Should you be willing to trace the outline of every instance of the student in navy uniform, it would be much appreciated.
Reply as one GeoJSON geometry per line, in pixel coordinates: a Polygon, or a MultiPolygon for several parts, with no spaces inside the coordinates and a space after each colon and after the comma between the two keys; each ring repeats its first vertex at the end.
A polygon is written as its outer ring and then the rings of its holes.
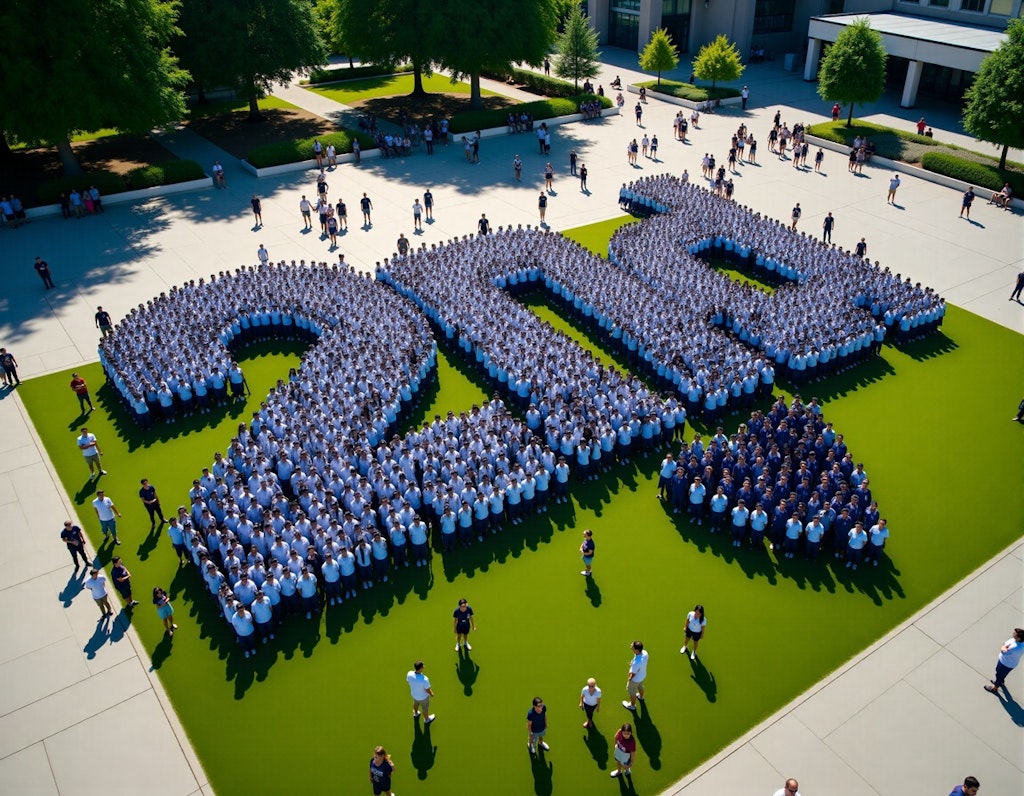
{"type": "Polygon", "coordinates": [[[472,651],[472,647],[468,641],[468,635],[471,630],[475,632],[477,629],[475,622],[473,609],[468,605],[468,601],[464,598],[459,600],[458,606],[453,613],[453,628],[456,635],[456,640],[455,651],[459,651],[461,647],[468,651],[472,651]]]}
{"type": "Polygon", "coordinates": [[[64,522],[64,526],[61,532],[61,538],[66,544],[76,569],[78,568],[78,558],[81,558],[83,567],[87,567],[89,563],[85,548],[85,539],[81,528],[75,525],[69,520],[64,522]]]}
{"type": "Polygon", "coordinates": [[[434,199],[431,191],[428,187],[423,196],[423,204],[425,217],[427,221],[433,221],[433,215],[434,199]]]}
{"type": "Polygon", "coordinates": [[[583,533],[583,541],[580,548],[581,555],[585,568],[580,574],[587,577],[592,576],[592,563],[596,550],[596,546],[593,540],[593,535],[591,529],[586,529],[583,533]]]}
{"type": "Polygon", "coordinates": [[[140,480],[141,486],[139,492],[139,496],[148,513],[151,523],[151,530],[156,527],[156,517],[159,517],[161,526],[166,522],[162,510],[155,488],[144,478],[140,480]]]}
{"type": "Polygon", "coordinates": [[[528,733],[528,749],[531,755],[536,754],[538,745],[543,751],[549,751],[550,747],[544,739],[548,728],[547,724],[546,707],[539,695],[533,699],[532,706],[526,717],[528,733]]]}
{"type": "Polygon", "coordinates": [[[393,761],[383,746],[377,746],[370,762],[369,774],[373,789],[374,796],[394,796],[391,787],[391,778],[395,768],[393,761]]]}

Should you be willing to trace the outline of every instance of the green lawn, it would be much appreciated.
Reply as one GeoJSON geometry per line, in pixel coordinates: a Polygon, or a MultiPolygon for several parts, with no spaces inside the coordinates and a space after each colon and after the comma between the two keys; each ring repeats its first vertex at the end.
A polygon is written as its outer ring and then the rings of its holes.
{"type": "MultiPolygon", "coordinates": [[[[413,91],[414,77],[410,74],[402,74],[367,78],[349,81],[341,84],[319,87],[307,87],[307,90],[319,93],[337,102],[348,105],[361,101],[375,98],[409,94],[413,91]]],[[[470,84],[461,81],[453,82],[448,76],[437,74],[422,77],[424,91],[432,93],[442,93],[470,95],[470,84]]],[[[498,96],[495,92],[481,89],[482,96],[498,96]]]]}
{"type": "MultiPolygon", "coordinates": [[[[891,629],[1019,536],[1024,523],[1024,503],[1016,498],[1024,481],[1020,426],[1008,421],[1017,404],[1023,349],[1021,336],[957,308],[950,308],[942,334],[902,350],[885,346],[881,359],[802,391],[818,395],[858,461],[863,461],[893,533],[885,566],[855,573],[827,562],[784,561],[742,550],[664,511],[655,496],[657,459],[639,460],[573,492],[572,502],[449,557],[435,554],[431,569],[412,568],[313,621],[295,619],[250,661],[243,659],[191,570],[177,568],[166,539],[147,536],[148,520],[136,497],[139,477],[151,479],[169,510],[185,498],[188,485],[301,352],[283,347],[251,350],[243,365],[254,394],[243,408],[140,435],[124,423],[96,365],[76,368],[94,386],[98,410],[88,422],[106,452],[104,487],[124,513],[122,553],[141,593],[160,583],[171,591],[180,630],[168,641],[148,601],[138,608],[133,622],[218,794],[249,793],[257,776],[266,792],[285,792],[267,762],[308,760],[317,773],[303,780],[303,793],[367,793],[366,768],[373,745],[384,744],[396,760],[395,791],[401,794],[580,794],[610,787],[607,776],[613,732],[625,720],[635,720],[639,749],[633,779],[637,794],[654,795],[891,629]],[[630,643],[641,638],[651,653],[647,707],[634,719],[621,708],[630,643]],[[437,719],[426,734],[412,722],[405,674],[422,657],[434,688],[437,719]],[[524,715],[536,694],[548,703],[550,753],[532,761],[525,748],[524,715]],[[475,607],[479,628],[471,658],[459,658],[452,648],[451,613],[462,595],[475,607]],[[698,601],[708,607],[708,633],[697,665],[679,655],[684,614],[698,601]],[[240,776],[237,727],[244,718],[256,730],[270,753],[249,776],[240,776]],[[580,729],[579,690],[592,675],[606,693],[594,734],[580,729]],[[593,580],[581,578],[578,551],[583,528],[593,528],[597,547],[593,580]],[[997,499],[973,498],[981,486],[997,499]]],[[[82,422],[63,373],[28,381],[18,389],[91,538],[97,541],[91,486],[73,439],[82,422]]],[[[454,354],[439,361],[439,385],[420,417],[466,408],[485,394],[454,354]]],[[[614,222],[570,233],[603,252],[614,222]]],[[[570,333],[580,335],[544,302],[529,296],[523,302],[570,333]]]]}

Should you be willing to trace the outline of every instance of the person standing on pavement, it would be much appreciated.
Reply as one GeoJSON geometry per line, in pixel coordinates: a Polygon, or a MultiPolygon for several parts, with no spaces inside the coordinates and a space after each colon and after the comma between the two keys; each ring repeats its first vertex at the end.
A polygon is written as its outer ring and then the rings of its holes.
{"type": "Polygon", "coordinates": [[[800,218],[802,213],[801,207],[798,201],[793,208],[791,212],[791,225],[790,230],[795,231],[800,218]]]}
{"type": "Polygon", "coordinates": [[[371,215],[373,207],[372,202],[365,191],[360,200],[360,208],[363,216],[364,228],[369,228],[372,224],[371,215]]]}
{"type": "MultiPolygon", "coordinates": [[[[86,414],[84,405],[88,404],[90,413],[95,410],[91,400],[87,383],[78,373],[73,373],[70,383],[70,388],[75,394],[79,401],[81,414],[86,414]]],[[[83,433],[87,430],[83,428],[83,433]]]]}
{"type": "Polygon", "coordinates": [[[48,264],[39,257],[37,256],[35,259],[34,267],[44,284],[46,290],[55,288],[50,269],[48,264]]]}
{"type": "Polygon", "coordinates": [[[1011,295],[1009,300],[1020,302],[1021,295],[1024,290],[1024,271],[1021,271],[1017,276],[1015,287],[1011,295]]]}
{"type": "Polygon", "coordinates": [[[102,618],[112,616],[114,612],[110,603],[106,586],[107,580],[106,576],[98,569],[94,567],[90,570],[90,577],[85,580],[83,584],[90,592],[101,613],[102,618]]]}
{"type": "Polygon", "coordinates": [[[98,490],[96,499],[93,500],[92,505],[100,522],[105,544],[108,534],[112,536],[116,545],[120,545],[121,542],[117,535],[117,531],[115,514],[119,519],[122,515],[109,497],[106,497],[103,490],[98,490]]]}
{"type": "Polygon", "coordinates": [[[478,233],[481,235],[485,235],[490,234],[491,230],[491,225],[485,214],[481,214],[481,216],[478,222],[478,233]]]}
{"type": "Polygon", "coordinates": [[[581,192],[588,193],[587,182],[588,171],[585,164],[581,164],[579,168],[579,176],[580,182],[581,192]]]}
{"type": "Polygon", "coordinates": [[[800,796],[798,788],[798,784],[797,780],[791,778],[786,780],[784,787],[776,791],[773,796],[800,796]]]}
{"type": "Polygon", "coordinates": [[[894,174],[889,182],[887,198],[887,204],[895,204],[895,200],[896,192],[902,182],[898,174],[894,174]]]}
{"type": "Polygon", "coordinates": [[[102,306],[98,306],[94,318],[96,328],[101,331],[101,336],[104,337],[112,333],[112,320],[110,314],[104,310],[102,306]]]}
{"type": "Polygon", "coordinates": [[[964,217],[965,212],[968,220],[970,220],[970,212],[975,196],[973,186],[970,186],[967,191],[963,194],[962,200],[962,204],[960,212],[960,217],[964,217]]]}
{"type": "Polygon", "coordinates": [[[0,367],[2,367],[4,382],[7,386],[12,387],[20,385],[20,379],[17,372],[17,368],[18,364],[16,358],[4,347],[0,347],[0,367]]]}
{"type": "Polygon", "coordinates": [[[261,243],[257,251],[257,256],[259,261],[261,265],[265,266],[269,263],[270,257],[268,249],[261,243]]]}
{"type": "Polygon", "coordinates": [[[424,726],[428,725],[435,720],[437,714],[429,713],[430,699],[434,696],[429,679],[423,672],[424,662],[420,660],[414,663],[414,668],[407,673],[407,678],[413,702],[413,719],[419,718],[421,712],[424,717],[424,726]]]}
{"type": "Polygon", "coordinates": [[[256,223],[255,228],[263,227],[261,199],[254,193],[250,202],[255,221],[256,223]]]}
{"type": "Polygon", "coordinates": [[[433,216],[434,198],[429,186],[424,194],[423,199],[424,213],[427,221],[433,221],[433,216]]]}
{"type": "Polygon", "coordinates": [[[414,225],[414,230],[418,231],[422,231],[423,227],[422,221],[423,207],[418,197],[414,201],[412,208],[414,225]]]}
{"type": "Polygon", "coordinates": [[[301,214],[304,224],[304,230],[312,229],[311,218],[312,205],[306,197],[305,195],[302,195],[299,205],[301,214]]]}
{"type": "Polygon", "coordinates": [[[989,685],[984,686],[985,690],[996,694],[999,689],[1004,687],[1006,677],[1019,663],[1024,652],[1024,629],[1018,627],[1014,629],[1013,634],[1000,648],[1000,652],[995,669],[995,679],[991,680],[989,685]]]}
{"type": "Polygon", "coordinates": [[[585,713],[586,719],[582,726],[587,730],[593,727],[593,718],[595,713],[599,712],[602,695],[602,691],[597,685],[595,678],[589,678],[581,692],[580,701],[580,707],[585,713]]]}
{"type": "Polygon", "coordinates": [[[831,243],[831,237],[835,222],[832,213],[829,211],[823,222],[823,242],[827,243],[831,243]]]}
{"type": "Polygon", "coordinates": [[[102,469],[101,462],[102,451],[98,448],[98,442],[95,436],[87,430],[89,428],[83,427],[80,435],[76,441],[79,448],[82,452],[90,472],[90,481],[107,473],[102,469]]]}
{"type": "Polygon", "coordinates": [[[131,573],[124,565],[121,557],[115,556],[112,560],[111,576],[115,588],[126,604],[126,608],[132,608],[138,604],[138,601],[133,599],[131,583],[131,573]]]}
{"type": "Polygon", "coordinates": [[[645,696],[645,683],[649,658],[649,653],[645,650],[641,641],[637,640],[631,643],[631,649],[633,654],[629,666],[627,684],[627,692],[630,700],[623,700],[622,706],[631,711],[636,711],[636,704],[637,700],[643,701],[645,696]]]}
{"type": "Polygon", "coordinates": [[[548,201],[547,193],[542,192],[539,194],[538,203],[539,219],[541,227],[546,226],[546,212],[548,201]]]}
{"type": "Polygon", "coordinates": [[[148,480],[144,478],[140,480],[141,487],[139,491],[139,496],[149,515],[151,523],[151,530],[156,527],[156,517],[158,517],[162,526],[166,521],[164,517],[159,499],[155,489],[148,480]]]}
{"type": "Polygon", "coordinates": [[[741,110],[746,110],[749,97],[749,90],[747,86],[744,86],[740,94],[742,102],[741,110]]]}
{"type": "Polygon", "coordinates": [[[980,783],[977,778],[968,775],[964,780],[963,784],[956,785],[948,796],[976,796],[980,788],[980,783]]]}
{"type": "Polygon", "coordinates": [[[85,538],[82,529],[78,526],[74,525],[71,520],[65,520],[61,535],[61,540],[66,544],[73,561],[76,571],[78,568],[78,558],[81,558],[83,567],[87,567],[90,563],[85,549],[85,538]]]}

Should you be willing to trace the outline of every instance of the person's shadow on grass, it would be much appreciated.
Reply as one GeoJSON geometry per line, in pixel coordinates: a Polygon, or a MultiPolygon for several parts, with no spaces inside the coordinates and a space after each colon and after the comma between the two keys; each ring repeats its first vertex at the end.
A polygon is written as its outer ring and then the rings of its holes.
{"type": "Polygon", "coordinates": [[[583,740],[599,769],[603,771],[607,769],[609,757],[609,745],[607,739],[595,728],[593,721],[583,737],[583,740]]]}
{"type": "Polygon", "coordinates": [[[169,635],[165,632],[161,640],[154,649],[151,655],[151,664],[150,671],[157,671],[169,657],[172,651],[173,643],[173,637],[169,635]]]}
{"type": "Polygon", "coordinates": [[[436,758],[437,746],[432,745],[429,724],[424,725],[417,719],[413,717],[414,729],[414,738],[410,754],[410,758],[413,766],[417,772],[418,779],[423,780],[427,778],[428,772],[433,766],[436,758]]]}
{"type": "Polygon", "coordinates": [[[480,666],[471,659],[469,652],[464,650],[459,653],[459,660],[455,665],[457,677],[463,686],[465,696],[472,696],[473,692],[473,688],[479,676],[480,666]]]}
{"type": "Polygon", "coordinates": [[[661,769],[660,755],[662,744],[662,739],[660,733],[653,722],[649,709],[645,701],[640,701],[636,712],[634,721],[635,737],[649,759],[652,770],[657,770],[661,769]]]}
{"type": "Polygon", "coordinates": [[[597,608],[601,606],[602,602],[602,598],[601,591],[593,575],[592,575],[585,578],[586,582],[585,588],[585,592],[593,607],[597,608]]]}
{"type": "Polygon", "coordinates": [[[717,682],[713,674],[705,666],[699,657],[695,660],[691,659],[690,663],[692,671],[691,678],[701,689],[709,702],[714,703],[717,699],[717,682]]]}
{"type": "Polygon", "coordinates": [[[538,749],[537,753],[531,756],[531,765],[534,782],[534,791],[537,796],[550,796],[553,792],[553,764],[547,761],[542,751],[538,749]]]}

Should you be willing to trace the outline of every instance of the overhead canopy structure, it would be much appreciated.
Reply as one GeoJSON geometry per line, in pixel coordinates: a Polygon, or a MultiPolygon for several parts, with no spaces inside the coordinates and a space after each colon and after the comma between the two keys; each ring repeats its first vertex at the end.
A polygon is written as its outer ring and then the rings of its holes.
{"type": "Polygon", "coordinates": [[[886,52],[891,56],[907,59],[909,64],[901,102],[902,107],[912,107],[915,103],[924,64],[931,64],[972,73],[977,72],[984,57],[999,47],[1007,38],[1005,31],[952,22],[891,13],[873,13],[869,14],[843,14],[812,17],[809,22],[807,55],[804,74],[804,80],[813,81],[817,75],[823,42],[834,42],[845,27],[866,18],[873,29],[881,34],[886,52]]]}

